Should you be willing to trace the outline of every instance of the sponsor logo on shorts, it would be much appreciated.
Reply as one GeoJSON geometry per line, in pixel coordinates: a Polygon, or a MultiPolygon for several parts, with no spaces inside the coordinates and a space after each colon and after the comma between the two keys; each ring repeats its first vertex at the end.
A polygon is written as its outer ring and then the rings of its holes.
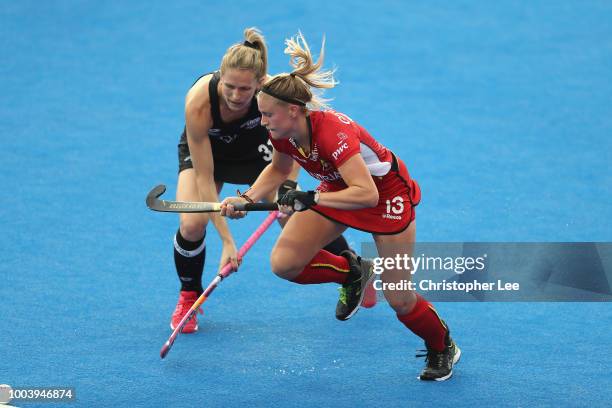
{"type": "Polygon", "coordinates": [[[396,220],[402,220],[402,216],[397,216],[384,213],[386,214],[382,214],[382,218],[396,220]]]}

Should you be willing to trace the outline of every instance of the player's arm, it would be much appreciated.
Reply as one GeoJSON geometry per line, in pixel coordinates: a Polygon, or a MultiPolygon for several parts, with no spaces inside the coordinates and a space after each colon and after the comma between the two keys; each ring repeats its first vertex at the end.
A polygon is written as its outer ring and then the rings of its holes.
{"type": "Polygon", "coordinates": [[[375,207],[378,203],[379,197],[377,188],[360,154],[355,154],[344,161],[338,169],[343,179],[347,185],[347,188],[336,192],[323,192],[288,190],[278,201],[281,211],[288,213],[295,211],[303,211],[317,204],[332,208],[347,210],[352,210],[364,208],[375,207]]]}
{"type": "Polygon", "coordinates": [[[347,186],[345,189],[335,192],[325,192],[319,193],[317,203],[326,207],[348,210],[375,207],[378,203],[379,197],[378,190],[368,169],[361,155],[356,153],[339,166],[338,170],[347,186]]]}
{"type": "MultiPolygon", "coordinates": [[[[272,161],[260,174],[252,186],[246,193],[250,200],[256,202],[261,200],[277,190],[280,185],[288,178],[289,178],[294,170],[293,162],[293,158],[290,156],[275,150],[273,153],[272,161]]],[[[223,200],[221,207],[221,215],[233,218],[243,218],[247,213],[243,211],[234,211],[233,204],[246,202],[246,199],[242,197],[228,197],[223,200]]]]}
{"type": "MultiPolygon", "coordinates": [[[[219,200],[214,179],[214,168],[212,150],[210,140],[207,132],[212,125],[212,118],[210,114],[210,104],[207,86],[195,87],[187,94],[185,106],[186,131],[188,143],[192,161],[196,176],[196,182],[200,200],[208,202],[218,202],[219,200]]],[[[234,241],[225,219],[217,214],[211,214],[210,219],[223,242],[233,244],[234,241]]]]}

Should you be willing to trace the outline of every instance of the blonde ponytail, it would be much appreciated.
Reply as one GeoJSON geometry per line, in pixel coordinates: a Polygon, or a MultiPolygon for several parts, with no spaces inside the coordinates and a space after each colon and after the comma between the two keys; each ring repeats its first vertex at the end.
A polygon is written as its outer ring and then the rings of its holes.
{"type": "Polygon", "coordinates": [[[315,90],[329,89],[338,84],[333,77],[334,70],[322,70],[324,55],[325,38],[323,40],[321,50],[318,60],[314,62],[310,49],[302,33],[298,32],[297,36],[285,40],[285,54],[290,55],[290,64],[293,68],[293,72],[276,75],[264,84],[262,91],[285,102],[306,106],[313,110],[320,110],[328,108],[327,99],[321,98],[322,91],[318,92],[315,90]]]}
{"type": "Polygon", "coordinates": [[[244,42],[232,45],[226,52],[222,60],[220,69],[222,74],[230,69],[245,69],[253,71],[258,81],[266,77],[267,71],[267,48],[264,37],[257,28],[251,27],[244,30],[244,42]]]}

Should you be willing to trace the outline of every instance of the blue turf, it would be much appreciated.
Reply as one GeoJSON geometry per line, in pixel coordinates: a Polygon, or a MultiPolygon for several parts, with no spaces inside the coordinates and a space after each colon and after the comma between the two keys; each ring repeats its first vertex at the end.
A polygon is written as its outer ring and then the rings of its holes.
{"type": "MultiPolygon", "coordinates": [[[[0,134],[2,138],[0,192],[0,384],[39,386],[64,385],[77,387],[78,406],[224,406],[245,403],[255,406],[606,406],[612,395],[610,377],[610,304],[492,303],[440,303],[437,308],[450,324],[465,355],[452,381],[440,385],[415,381],[422,362],[411,357],[420,342],[403,328],[384,304],[341,325],[332,317],[336,294],[334,286],[302,287],[275,278],[268,269],[268,254],[279,229],[274,225],[246,258],[241,272],[223,283],[207,303],[200,334],[180,337],[166,361],[157,355],[169,333],[168,322],[178,290],[170,248],[178,217],[146,211],[145,193],[158,182],[167,183],[172,197],[176,178],[176,145],[182,125],[183,95],[196,76],[217,66],[226,47],[239,40],[245,26],[260,26],[269,41],[271,73],[288,70],[281,40],[302,28],[315,50],[324,32],[327,36],[327,63],[338,67],[339,88],[330,93],[338,110],[346,112],[405,160],[424,191],[418,211],[418,239],[425,241],[611,241],[612,179],[609,167],[612,127],[612,5],[599,1],[514,2],[510,1],[400,2],[235,2],[206,6],[204,2],[184,2],[171,6],[162,2],[22,2],[4,2],[0,8],[0,134]]],[[[241,243],[263,218],[263,214],[231,223],[237,241],[241,243]]],[[[210,233],[205,281],[212,279],[220,241],[210,233]]],[[[350,231],[347,238],[356,246],[368,236],[350,231]]],[[[303,185],[315,185],[302,175],[303,185]]]]}

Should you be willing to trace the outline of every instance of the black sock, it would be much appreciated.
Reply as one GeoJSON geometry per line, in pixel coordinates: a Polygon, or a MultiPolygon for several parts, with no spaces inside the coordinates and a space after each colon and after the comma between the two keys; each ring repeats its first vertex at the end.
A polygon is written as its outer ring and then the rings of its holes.
{"type": "Polygon", "coordinates": [[[197,291],[199,294],[203,292],[202,284],[201,282],[206,253],[204,240],[206,231],[203,238],[195,242],[189,241],[183,238],[179,230],[176,234],[174,241],[174,258],[177,273],[181,282],[181,291],[197,291]]]}
{"type": "Polygon", "coordinates": [[[329,244],[323,248],[325,250],[335,255],[339,256],[341,252],[345,250],[349,250],[350,248],[346,240],[343,235],[340,235],[337,239],[333,241],[329,244]]]}

